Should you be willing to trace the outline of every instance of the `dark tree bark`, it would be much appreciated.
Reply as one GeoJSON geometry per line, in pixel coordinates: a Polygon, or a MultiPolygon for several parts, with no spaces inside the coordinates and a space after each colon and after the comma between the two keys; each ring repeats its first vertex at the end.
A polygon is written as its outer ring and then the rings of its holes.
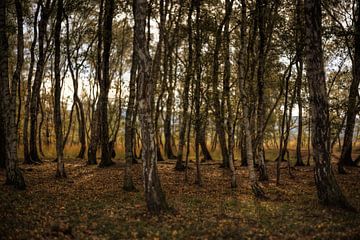
{"type": "MultiPolygon", "coordinates": [[[[135,159],[134,153],[135,131],[133,118],[137,118],[134,113],[135,108],[136,88],[136,78],[137,66],[138,66],[135,49],[136,43],[136,38],[134,34],[133,39],[133,44],[132,63],[130,75],[129,90],[129,94],[127,108],[125,118],[125,163],[126,161],[124,176],[124,182],[123,189],[126,191],[132,191],[136,190],[132,179],[131,168],[132,163],[135,159]]],[[[136,6],[137,6],[135,1],[133,1],[133,15],[136,16],[136,6]]],[[[133,28],[135,33],[136,25],[136,21],[133,28]]]]}
{"type": "Polygon", "coordinates": [[[29,140],[28,136],[29,120],[30,105],[31,97],[31,85],[35,60],[35,50],[37,39],[37,21],[40,9],[40,4],[43,0],[39,0],[37,4],[37,6],[34,17],[33,36],[33,40],[30,49],[30,61],[28,77],[27,82],[27,93],[25,105],[25,109],[23,131],[23,141],[24,163],[28,164],[32,163],[30,156],[29,149],[29,140]]]}
{"type": "Polygon", "coordinates": [[[352,74],[353,78],[351,84],[349,92],[348,103],[346,115],[346,123],[344,139],[341,154],[338,165],[338,169],[339,173],[345,173],[344,166],[354,166],[356,165],[351,156],[352,152],[353,138],[356,116],[358,113],[358,109],[357,105],[359,101],[359,97],[358,89],[360,81],[360,1],[358,0],[356,2],[356,8],[354,30],[354,49],[354,57],[352,69],[352,74]]]}
{"type": "Polygon", "coordinates": [[[26,187],[24,179],[20,170],[17,166],[17,137],[16,114],[16,100],[17,84],[18,84],[23,63],[23,51],[24,47],[23,32],[23,17],[22,6],[19,0],[15,0],[16,7],[17,25],[18,29],[17,40],[17,61],[15,73],[10,86],[9,75],[9,47],[7,35],[7,19],[6,15],[7,9],[7,1],[1,1],[0,4],[0,83],[1,95],[0,100],[2,118],[6,137],[5,143],[6,153],[6,184],[13,185],[18,189],[25,189],[26,187]]]}
{"type": "Polygon", "coordinates": [[[301,89],[302,91],[303,61],[303,47],[304,35],[303,4],[303,0],[297,0],[296,5],[296,28],[295,32],[296,50],[296,66],[297,72],[296,83],[296,96],[298,107],[299,114],[298,117],[298,133],[297,137],[296,156],[296,161],[295,166],[305,166],[301,154],[303,125],[302,104],[301,89]]]}
{"type": "Polygon", "coordinates": [[[55,126],[56,144],[57,166],[56,177],[61,178],[65,178],[66,176],[63,159],[63,134],[62,130],[61,107],[61,79],[60,74],[61,68],[60,70],[61,50],[61,42],[60,38],[61,32],[62,14],[63,10],[63,0],[57,0],[57,8],[55,28],[54,38],[55,44],[54,70],[55,74],[55,78],[54,111],[54,120],[55,126]]]}
{"type": "Polygon", "coordinates": [[[195,63],[196,61],[195,70],[195,88],[194,92],[195,114],[195,146],[196,168],[196,175],[195,184],[201,186],[202,182],[200,170],[200,158],[199,154],[200,134],[201,123],[200,102],[201,75],[202,70],[201,63],[201,51],[202,45],[201,41],[200,20],[201,2],[200,0],[196,0],[195,4],[196,14],[196,19],[195,50],[195,63]]]}
{"type": "Polygon", "coordinates": [[[257,161],[259,165],[259,179],[262,181],[268,181],[268,176],[265,164],[264,149],[263,145],[264,131],[265,110],[264,93],[265,81],[264,77],[265,73],[266,55],[265,50],[267,38],[265,31],[265,11],[267,3],[267,0],[258,0],[256,3],[258,10],[258,16],[259,38],[259,53],[258,57],[259,61],[258,65],[257,78],[258,101],[257,110],[257,143],[256,155],[257,161]]]}
{"type": "Polygon", "coordinates": [[[245,75],[246,70],[245,61],[245,57],[247,53],[246,43],[245,38],[246,40],[247,17],[246,10],[247,12],[246,0],[241,0],[241,15],[242,20],[240,32],[240,49],[238,59],[238,85],[240,93],[242,108],[243,112],[242,125],[244,129],[246,154],[248,162],[250,185],[253,193],[256,198],[262,198],[266,196],[260,185],[258,184],[254,167],[254,161],[252,141],[249,118],[250,119],[249,105],[250,99],[246,92],[249,88],[249,84],[246,80],[245,75]]]}
{"type": "Polygon", "coordinates": [[[216,32],[215,39],[215,46],[213,55],[212,76],[212,80],[213,100],[215,120],[216,130],[219,140],[221,149],[222,157],[222,167],[229,168],[229,155],[227,143],[226,139],[225,126],[224,110],[220,101],[220,95],[218,87],[219,87],[219,79],[218,81],[219,75],[219,55],[221,48],[223,27],[230,17],[231,12],[226,11],[225,15],[222,21],[218,27],[216,32]]]}
{"type": "MultiPolygon", "coordinates": [[[[102,106],[100,96],[96,104],[96,108],[93,112],[92,118],[90,126],[91,126],[91,135],[90,142],[88,150],[88,159],[87,164],[92,165],[97,164],[97,153],[100,135],[101,133],[101,114],[100,110],[102,106]]],[[[96,79],[98,83],[102,83],[102,58],[103,36],[102,37],[103,31],[103,24],[104,0],[100,0],[100,10],[98,19],[97,40],[98,40],[97,45],[96,73],[96,79]]]]}
{"type": "MultiPolygon", "coordinates": [[[[233,118],[233,111],[231,102],[230,85],[231,72],[230,51],[230,34],[229,30],[230,20],[230,16],[226,21],[224,25],[224,34],[225,64],[224,69],[223,86],[223,90],[224,100],[227,110],[227,123],[228,139],[229,165],[231,172],[231,188],[237,188],[236,176],[236,172],[234,164],[234,141],[233,118]]],[[[232,12],[232,8],[233,2],[232,0],[225,0],[226,7],[226,13],[224,14],[231,16],[232,12]]]]}
{"type": "Polygon", "coordinates": [[[146,40],[145,34],[146,16],[148,4],[147,0],[136,0],[135,4],[135,28],[134,37],[136,38],[135,45],[136,56],[139,61],[138,82],[139,80],[139,117],[141,126],[143,155],[142,153],[145,197],[146,200],[148,211],[153,214],[158,214],[169,209],[164,193],[161,186],[157,168],[157,161],[155,131],[153,119],[153,114],[154,84],[151,77],[151,58],[148,50],[145,44],[146,40]]]}
{"type": "Polygon", "coordinates": [[[305,57],[307,72],[311,113],[312,137],[313,158],[315,162],[314,172],[319,202],[325,205],[335,206],[347,209],[355,210],[348,202],[342,192],[337,182],[331,167],[329,151],[328,147],[329,137],[329,105],[326,90],[325,74],[322,45],[321,17],[321,1],[304,0],[305,21],[306,31],[305,30],[306,44],[305,50],[306,52],[305,57]]]}
{"type": "Polygon", "coordinates": [[[41,162],[38,154],[36,137],[37,135],[37,118],[39,110],[40,92],[41,85],[43,77],[43,73],[45,65],[45,60],[44,41],[46,37],[47,26],[51,12],[52,7],[51,0],[46,0],[45,4],[41,8],[41,16],[40,20],[38,24],[39,33],[38,40],[38,59],[37,64],[34,81],[32,87],[32,91],[30,105],[30,162],[41,162]]]}
{"type": "MultiPolygon", "coordinates": [[[[5,118],[4,120],[1,113],[0,116],[0,156],[2,156],[0,159],[0,168],[5,168],[6,166],[6,138],[4,126],[5,126],[5,118]]],[[[2,98],[2,94],[0,94],[0,112],[6,111],[2,109],[2,105],[1,103],[3,102],[2,98]]]]}
{"type": "Polygon", "coordinates": [[[189,105],[189,93],[191,80],[193,77],[193,44],[192,21],[192,16],[194,9],[194,4],[192,0],[189,7],[187,23],[188,43],[188,61],[186,69],[186,73],[183,92],[182,101],[182,120],[180,128],[179,137],[179,143],[178,147],[177,160],[176,164],[175,169],[179,171],[184,171],[185,167],[183,163],[183,149],[185,145],[185,139],[186,127],[188,123],[189,119],[189,115],[188,111],[189,105]]]}
{"type": "Polygon", "coordinates": [[[111,159],[111,151],[109,148],[109,140],[108,117],[108,95],[111,81],[109,73],[110,63],[110,52],[112,37],[112,24],[114,12],[115,5],[113,0],[105,0],[105,7],[103,33],[103,55],[102,70],[103,76],[99,82],[100,88],[99,103],[100,101],[100,115],[101,129],[100,133],[101,151],[101,160],[98,167],[106,167],[111,165],[115,163],[111,159]]]}

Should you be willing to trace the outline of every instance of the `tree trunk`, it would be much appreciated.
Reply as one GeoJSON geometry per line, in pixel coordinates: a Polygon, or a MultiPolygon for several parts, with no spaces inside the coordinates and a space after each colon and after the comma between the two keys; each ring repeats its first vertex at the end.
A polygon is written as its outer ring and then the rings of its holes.
{"type": "Polygon", "coordinates": [[[252,140],[251,136],[249,118],[250,120],[249,106],[250,98],[246,94],[246,92],[249,88],[245,76],[245,57],[247,53],[245,38],[246,40],[246,30],[247,26],[246,19],[247,18],[246,13],[247,9],[246,4],[246,0],[241,0],[241,15],[242,21],[240,33],[240,49],[238,59],[238,85],[242,102],[243,116],[242,120],[242,124],[244,129],[245,138],[246,152],[248,163],[250,185],[253,193],[256,198],[262,198],[266,195],[260,186],[257,181],[254,166],[254,159],[252,145],[252,140]]]}
{"type": "Polygon", "coordinates": [[[189,119],[189,115],[188,111],[189,105],[189,97],[190,83],[193,76],[193,44],[192,21],[192,16],[194,9],[194,4],[192,0],[189,7],[187,23],[188,43],[188,63],[186,69],[186,73],[183,92],[182,101],[182,120],[180,128],[179,137],[179,143],[178,147],[177,160],[175,168],[176,170],[181,171],[185,170],[182,158],[183,154],[183,149],[185,145],[185,137],[186,127],[188,123],[189,119]]]}
{"type": "Polygon", "coordinates": [[[321,22],[322,18],[321,13],[321,1],[305,0],[304,5],[305,14],[306,38],[306,61],[311,113],[312,136],[313,158],[315,162],[315,181],[317,189],[318,197],[321,203],[325,205],[330,205],[348,209],[353,209],[344,196],[337,182],[331,167],[329,151],[328,147],[329,135],[329,106],[326,91],[325,73],[323,56],[322,43],[321,22]]]}
{"type": "Polygon", "coordinates": [[[296,66],[297,71],[296,84],[296,95],[298,106],[299,115],[298,116],[298,132],[297,136],[296,157],[296,161],[295,166],[305,166],[301,155],[302,139],[303,118],[302,115],[302,99],[301,95],[302,85],[303,61],[303,50],[304,32],[303,9],[303,0],[297,0],[296,7],[296,35],[295,39],[296,43],[296,59],[297,57],[296,66]]]}
{"type": "MultiPolygon", "coordinates": [[[[97,164],[97,152],[99,141],[99,135],[101,135],[101,113],[102,103],[103,99],[100,99],[100,95],[96,105],[96,109],[93,113],[91,123],[91,137],[88,152],[88,159],[87,164],[92,165],[97,164]]],[[[97,38],[98,38],[97,48],[96,71],[96,78],[97,82],[102,84],[102,58],[101,60],[102,52],[102,41],[103,35],[102,37],[103,32],[102,28],[103,24],[104,0],[100,0],[100,10],[98,20],[97,38]]]]}
{"type": "Polygon", "coordinates": [[[257,77],[258,96],[257,119],[257,143],[256,145],[257,149],[255,149],[257,161],[259,165],[259,174],[260,172],[259,179],[262,181],[268,181],[268,176],[265,164],[264,149],[263,145],[264,133],[265,108],[264,95],[265,79],[264,81],[266,59],[265,46],[267,39],[265,31],[265,18],[266,0],[258,0],[256,3],[258,10],[259,44],[259,50],[258,60],[259,58],[257,77]]]}
{"type": "Polygon", "coordinates": [[[61,28],[62,17],[63,7],[63,0],[57,0],[57,9],[56,18],[54,39],[55,43],[55,56],[54,61],[55,83],[54,116],[56,143],[57,166],[56,177],[61,178],[65,178],[66,176],[63,159],[63,134],[62,130],[61,107],[61,79],[60,74],[61,68],[60,70],[61,40],[60,42],[61,28]]]}
{"type": "Polygon", "coordinates": [[[360,4],[359,0],[356,1],[357,4],[355,16],[356,21],[354,25],[354,48],[355,46],[354,55],[354,59],[352,68],[352,72],[353,80],[352,80],[349,92],[348,103],[346,117],[346,123],[344,139],[340,158],[338,166],[339,173],[345,173],[344,166],[355,166],[355,163],[352,159],[352,153],[353,135],[355,124],[356,116],[358,112],[358,108],[357,105],[359,101],[358,94],[358,89],[360,81],[360,19],[360,4]]]}
{"type": "Polygon", "coordinates": [[[108,117],[108,95],[111,81],[110,80],[109,72],[111,43],[112,39],[112,24],[115,5],[113,0],[105,0],[105,7],[103,33],[103,47],[104,45],[103,56],[102,69],[103,77],[99,79],[100,91],[99,99],[100,105],[100,115],[101,129],[100,133],[101,137],[101,160],[98,167],[106,167],[111,165],[115,163],[111,159],[111,153],[112,149],[109,149],[109,140],[108,117]]]}
{"type": "Polygon", "coordinates": [[[5,143],[6,153],[6,184],[13,185],[19,189],[25,189],[26,187],[24,179],[20,170],[17,166],[17,137],[16,114],[16,95],[18,79],[20,75],[23,63],[23,50],[24,46],[23,37],[23,20],[22,7],[20,1],[15,0],[18,29],[17,40],[17,64],[15,72],[15,78],[12,79],[11,86],[9,80],[9,46],[7,36],[7,24],[6,19],[7,5],[7,1],[1,1],[0,4],[0,84],[1,94],[0,103],[2,110],[2,120],[6,120],[2,123],[6,127],[4,128],[6,137],[5,143]]]}
{"type": "Polygon", "coordinates": [[[24,163],[28,164],[32,163],[30,156],[29,149],[29,140],[28,136],[29,120],[30,105],[31,97],[31,85],[35,60],[35,50],[37,39],[37,21],[39,13],[40,7],[40,1],[42,0],[39,0],[37,6],[34,17],[33,38],[33,40],[30,49],[30,60],[29,71],[27,81],[27,93],[25,105],[25,109],[23,131],[23,141],[24,163]]]}
{"type": "Polygon", "coordinates": [[[216,33],[215,40],[215,44],[212,67],[212,80],[213,100],[215,120],[216,130],[219,140],[221,149],[222,157],[222,167],[229,168],[229,157],[228,148],[226,143],[225,122],[224,113],[222,105],[220,102],[219,83],[218,79],[219,69],[219,53],[221,48],[222,36],[222,31],[225,23],[230,17],[230,13],[226,12],[224,18],[218,27],[216,33]]]}
{"type": "Polygon", "coordinates": [[[201,4],[200,0],[196,0],[195,4],[196,12],[196,23],[195,46],[195,63],[196,61],[195,70],[195,89],[194,93],[195,113],[195,146],[196,168],[196,175],[195,184],[201,186],[202,182],[200,170],[200,159],[199,152],[200,136],[201,122],[200,103],[200,99],[201,77],[202,68],[201,61],[201,52],[202,44],[201,40],[200,21],[200,16],[201,4]]]}
{"type": "MultiPolygon", "coordinates": [[[[134,112],[136,93],[136,75],[138,63],[137,62],[136,53],[135,51],[136,39],[134,35],[133,40],[133,46],[132,63],[130,75],[129,90],[129,94],[128,101],[125,118],[125,163],[124,182],[123,189],[126,191],[132,191],[136,190],[132,179],[131,168],[132,163],[135,159],[134,152],[134,143],[135,139],[134,132],[134,123],[133,118],[136,118],[134,112]]],[[[133,14],[136,15],[136,5],[133,1],[133,14]]],[[[134,33],[136,28],[136,21],[134,27],[134,33]]]]}
{"type": "Polygon", "coordinates": [[[226,0],[225,5],[226,3],[226,15],[229,15],[224,25],[224,34],[225,64],[224,68],[223,87],[225,106],[226,104],[228,118],[227,119],[228,143],[228,147],[229,155],[228,153],[229,161],[229,165],[231,172],[231,188],[237,188],[236,176],[236,172],[234,164],[234,141],[233,118],[233,111],[231,102],[230,91],[231,91],[230,86],[231,71],[230,52],[230,31],[229,33],[230,18],[232,11],[233,0],[226,0]]]}
{"type": "Polygon", "coordinates": [[[134,16],[136,25],[134,34],[135,40],[135,45],[136,55],[139,62],[138,81],[139,79],[139,116],[141,127],[142,143],[143,155],[142,153],[145,196],[148,211],[153,214],[158,214],[162,211],[168,210],[169,208],[165,198],[165,195],[161,187],[160,180],[157,171],[157,161],[155,131],[153,119],[153,108],[154,88],[152,79],[150,75],[151,71],[151,58],[148,50],[145,44],[146,40],[145,34],[146,16],[148,4],[147,0],[136,0],[135,3],[134,16]]]}
{"type": "Polygon", "coordinates": [[[39,30],[38,43],[38,59],[33,86],[32,87],[32,92],[30,104],[30,162],[41,162],[38,154],[36,137],[37,135],[37,118],[39,110],[40,93],[40,89],[42,81],[45,62],[44,41],[46,37],[47,26],[51,11],[51,0],[47,0],[45,4],[41,9],[41,17],[38,26],[39,30]]]}

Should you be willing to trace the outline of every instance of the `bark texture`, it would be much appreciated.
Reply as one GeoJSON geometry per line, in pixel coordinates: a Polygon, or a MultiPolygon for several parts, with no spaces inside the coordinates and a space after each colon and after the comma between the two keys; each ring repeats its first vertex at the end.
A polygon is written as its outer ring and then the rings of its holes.
{"type": "Polygon", "coordinates": [[[60,42],[61,28],[62,17],[63,7],[63,0],[57,0],[57,9],[56,18],[54,39],[55,43],[55,49],[54,66],[55,78],[54,111],[54,120],[55,126],[56,144],[57,166],[56,177],[61,178],[67,177],[66,176],[63,160],[63,134],[62,130],[61,107],[61,79],[60,74],[61,68],[60,70],[61,40],[60,42]]]}
{"type": "Polygon", "coordinates": [[[136,56],[139,61],[138,81],[139,85],[139,118],[141,126],[141,133],[143,170],[143,174],[145,195],[148,211],[153,214],[158,214],[169,209],[165,196],[160,183],[160,179],[158,175],[157,164],[156,142],[155,129],[153,119],[153,110],[154,88],[153,82],[151,76],[151,58],[148,49],[145,44],[146,40],[145,34],[146,18],[148,3],[146,0],[135,0],[135,17],[135,46],[136,56]]]}
{"type": "MultiPolygon", "coordinates": [[[[26,187],[24,179],[20,170],[17,166],[17,136],[16,113],[16,94],[18,81],[17,77],[13,78],[10,86],[9,75],[9,47],[7,35],[7,19],[6,15],[7,9],[7,1],[1,1],[0,4],[0,82],[1,96],[0,100],[2,118],[4,126],[4,130],[6,138],[5,140],[6,158],[6,184],[13,185],[18,189],[25,189],[26,187]]],[[[17,64],[15,73],[20,75],[23,63],[23,28],[18,28],[17,49],[17,64]]],[[[21,3],[19,1],[15,1],[18,26],[23,24],[22,9],[21,3]]]]}
{"type": "Polygon", "coordinates": [[[325,205],[337,206],[342,208],[353,209],[344,196],[336,180],[330,163],[329,144],[329,105],[326,90],[325,74],[322,45],[321,17],[321,1],[305,0],[304,3],[306,34],[306,58],[306,69],[308,80],[311,120],[312,134],[311,139],[313,151],[313,157],[315,164],[314,173],[318,196],[321,203],[325,205]]]}

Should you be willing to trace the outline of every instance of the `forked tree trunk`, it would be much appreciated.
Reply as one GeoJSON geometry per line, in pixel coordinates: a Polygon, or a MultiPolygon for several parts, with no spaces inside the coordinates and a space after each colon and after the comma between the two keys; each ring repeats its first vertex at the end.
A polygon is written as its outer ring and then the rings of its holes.
{"type": "Polygon", "coordinates": [[[31,85],[35,60],[35,50],[37,39],[37,21],[40,9],[40,1],[42,0],[38,0],[37,6],[34,17],[33,36],[33,40],[30,49],[30,60],[29,71],[27,81],[27,94],[25,104],[25,110],[23,128],[23,141],[24,163],[28,164],[32,163],[30,156],[29,149],[29,136],[28,138],[29,122],[30,105],[31,97],[31,85]]]}
{"type": "Polygon", "coordinates": [[[104,46],[103,55],[102,68],[103,78],[99,79],[100,91],[99,99],[100,105],[100,115],[101,129],[100,133],[101,151],[101,160],[98,167],[106,167],[114,164],[111,158],[111,153],[112,149],[109,149],[109,140],[108,117],[108,95],[110,87],[111,82],[109,73],[110,65],[110,55],[112,36],[112,24],[115,5],[113,0],[105,0],[105,7],[103,33],[103,48],[104,46]]]}
{"type": "Polygon", "coordinates": [[[7,1],[1,1],[0,4],[0,76],[1,102],[2,116],[4,127],[6,138],[5,142],[6,154],[6,184],[14,185],[17,189],[25,189],[26,187],[24,179],[20,170],[17,166],[17,137],[16,114],[16,96],[17,86],[23,63],[23,50],[24,46],[23,37],[23,22],[21,1],[15,0],[18,29],[17,42],[17,64],[15,72],[15,78],[12,79],[11,86],[9,80],[9,47],[7,35],[7,24],[6,19],[7,5],[7,1]]]}
{"type": "Polygon", "coordinates": [[[311,136],[313,151],[313,158],[315,162],[315,166],[314,170],[315,176],[315,181],[319,200],[322,204],[327,205],[335,206],[348,209],[353,209],[344,196],[337,182],[331,167],[329,151],[328,147],[329,137],[329,105],[326,90],[325,73],[323,56],[322,43],[321,22],[322,18],[321,13],[321,1],[305,0],[304,5],[305,14],[306,38],[306,62],[308,82],[311,113],[312,136],[311,136]]]}
{"type": "Polygon", "coordinates": [[[141,127],[142,143],[143,155],[142,153],[143,167],[143,174],[145,195],[148,211],[153,214],[158,214],[162,211],[167,211],[169,207],[166,201],[164,193],[161,186],[157,168],[157,161],[155,131],[153,119],[153,109],[154,89],[153,82],[150,75],[151,71],[151,58],[148,50],[145,44],[146,40],[145,34],[146,16],[148,6],[148,2],[145,0],[136,0],[135,5],[134,17],[135,19],[135,30],[134,35],[135,39],[135,49],[137,58],[139,61],[138,81],[139,79],[139,116],[141,127]]]}
{"type": "MultiPolygon", "coordinates": [[[[91,135],[89,147],[88,152],[88,159],[87,164],[92,165],[97,164],[97,152],[101,130],[101,111],[102,103],[101,105],[102,100],[99,95],[98,101],[96,105],[96,109],[93,113],[90,126],[91,126],[91,135]]],[[[100,10],[98,18],[98,23],[97,36],[98,40],[97,44],[97,48],[96,71],[96,79],[98,83],[102,83],[101,77],[102,79],[102,58],[101,60],[102,52],[102,42],[103,35],[102,37],[103,29],[102,31],[103,22],[104,0],[101,0],[99,4],[100,4],[100,10]]]]}

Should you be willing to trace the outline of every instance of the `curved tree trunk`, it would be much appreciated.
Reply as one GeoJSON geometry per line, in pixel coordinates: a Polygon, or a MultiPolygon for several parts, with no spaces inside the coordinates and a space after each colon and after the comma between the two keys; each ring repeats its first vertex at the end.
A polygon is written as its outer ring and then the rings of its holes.
{"type": "Polygon", "coordinates": [[[39,109],[40,93],[40,89],[42,81],[45,64],[45,60],[44,43],[47,27],[47,26],[51,11],[51,0],[47,0],[43,7],[41,9],[41,18],[38,25],[39,30],[38,45],[38,59],[37,66],[35,74],[34,82],[32,86],[32,92],[30,104],[30,162],[41,162],[38,154],[36,137],[37,135],[37,120],[39,109]]]}
{"type": "Polygon", "coordinates": [[[354,25],[355,29],[354,46],[355,46],[353,66],[352,67],[352,72],[353,80],[352,80],[349,92],[348,103],[346,117],[346,124],[343,145],[339,162],[338,167],[339,173],[345,173],[344,166],[352,166],[356,165],[352,158],[351,153],[352,155],[353,136],[355,124],[356,117],[358,113],[358,108],[357,106],[359,102],[358,94],[358,89],[360,81],[360,19],[360,4],[359,0],[357,0],[357,6],[355,16],[356,21],[354,25]]]}
{"type": "Polygon", "coordinates": [[[319,200],[322,204],[336,206],[349,209],[353,209],[344,196],[337,182],[331,167],[329,151],[328,147],[329,137],[329,107],[326,90],[325,76],[321,33],[321,1],[305,0],[304,7],[305,7],[306,45],[306,61],[311,113],[312,136],[313,158],[315,162],[315,181],[319,200]]]}

